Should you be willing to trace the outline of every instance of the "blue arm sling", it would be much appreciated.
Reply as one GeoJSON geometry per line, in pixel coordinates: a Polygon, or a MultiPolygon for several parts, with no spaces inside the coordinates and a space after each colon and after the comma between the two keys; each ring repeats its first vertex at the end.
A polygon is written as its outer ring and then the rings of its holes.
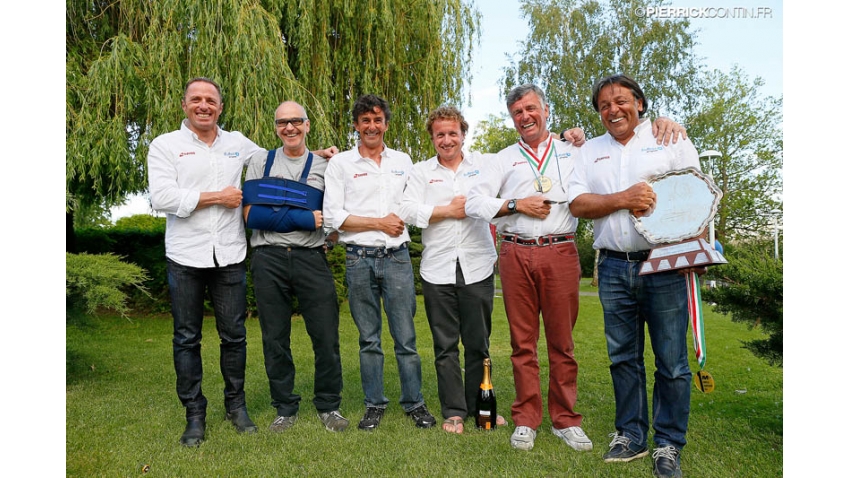
{"type": "Polygon", "coordinates": [[[263,177],[258,179],[245,181],[243,188],[243,206],[252,205],[245,225],[250,228],[284,233],[298,230],[311,231],[316,230],[313,210],[322,210],[323,191],[306,184],[311,167],[313,155],[309,153],[299,181],[270,177],[270,171],[273,164],[276,150],[270,150],[268,154],[263,177]]]}

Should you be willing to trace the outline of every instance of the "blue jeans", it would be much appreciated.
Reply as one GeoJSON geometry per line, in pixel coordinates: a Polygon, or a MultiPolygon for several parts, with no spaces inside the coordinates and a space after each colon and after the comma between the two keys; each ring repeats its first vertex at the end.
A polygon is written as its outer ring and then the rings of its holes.
{"type": "Polygon", "coordinates": [[[230,412],[245,407],[244,383],[246,359],[246,267],[244,261],[223,267],[199,268],[184,266],[167,259],[167,274],[174,322],[173,351],[177,393],[181,402],[186,409],[187,418],[206,415],[207,401],[201,389],[202,376],[201,345],[205,293],[208,288],[214,310],[217,331],[220,339],[220,368],[224,381],[224,400],[226,411],[230,412]]]}
{"type": "Polygon", "coordinates": [[[645,367],[644,363],[645,325],[649,332],[650,340],[655,357],[655,383],[653,391],[653,417],[654,441],[657,447],[673,446],[680,450],[685,446],[690,404],[691,372],[689,368],[687,339],[688,319],[686,278],[675,271],[638,276],[640,263],[616,259],[601,253],[598,265],[600,299],[604,313],[605,332],[616,405],[615,427],[632,441],[632,447],[638,449],[647,446],[648,424],[648,412],[645,367]]]}
{"type": "Polygon", "coordinates": [[[349,291],[350,310],[359,332],[361,381],[367,407],[385,408],[389,402],[384,394],[383,379],[384,356],[381,343],[382,324],[381,305],[382,300],[391,335],[394,341],[394,350],[398,366],[401,385],[401,396],[399,402],[405,411],[410,411],[425,403],[421,391],[421,363],[417,350],[413,318],[416,310],[416,299],[412,268],[408,250],[404,248],[375,255],[367,255],[367,248],[351,245],[346,245],[346,279],[349,291]]]}

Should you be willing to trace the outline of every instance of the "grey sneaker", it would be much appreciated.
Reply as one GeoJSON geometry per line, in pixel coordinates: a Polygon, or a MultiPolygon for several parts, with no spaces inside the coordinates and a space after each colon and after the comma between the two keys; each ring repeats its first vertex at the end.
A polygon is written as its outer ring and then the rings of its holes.
{"type": "Polygon", "coordinates": [[[574,426],[561,429],[552,428],[553,434],[564,440],[564,442],[572,448],[578,451],[591,451],[593,447],[591,440],[590,440],[579,426],[574,426]]]}
{"type": "Polygon", "coordinates": [[[624,435],[617,432],[608,435],[613,438],[609,446],[610,450],[603,455],[603,461],[607,463],[620,462],[629,462],[644,457],[648,455],[648,449],[644,447],[636,451],[629,447],[632,441],[624,435]]]}
{"type": "Polygon", "coordinates": [[[270,430],[277,433],[282,432],[288,429],[294,425],[297,418],[296,414],[291,416],[277,416],[273,423],[269,427],[270,430]]]}
{"type": "Polygon", "coordinates": [[[527,451],[533,449],[536,436],[536,431],[529,427],[525,426],[517,426],[510,439],[511,446],[514,448],[527,451]]]}
{"type": "Polygon", "coordinates": [[[319,413],[318,416],[328,431],[335,432],[341,432],[345,430],[349,424],[349,421],[340,414],[338,410],[335,410],[330,412],[319,413]]]}

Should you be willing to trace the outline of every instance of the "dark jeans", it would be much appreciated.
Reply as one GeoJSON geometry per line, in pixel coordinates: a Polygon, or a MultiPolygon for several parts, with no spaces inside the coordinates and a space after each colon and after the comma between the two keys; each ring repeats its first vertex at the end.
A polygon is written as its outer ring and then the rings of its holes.
{"type": "Polygon", "coordinates": [[[301,397],[294,393],[295,369],[290,346],[292,306],[293,299],[297,298],[307,332],[311,340],[314,354],[314,405],[319,413],[338,410],[341,402],[342,376],[339,343],[339,312],[334,280],[323,250],[274,246],[263,246],[255,249],[252,257],[251,268],[263,340],[264,359],[273,404],[279,416],[292,416],[298,412],[301,397]]]}
{"type": "Polygon", "coordinates": [[[616,403],[615,428],[630,438],[638,448],[647,446],[649,426],[646,377],[644,359],[645,329],[647,329],[655,358],[655,380],[652,397],[654,440],[657,447],[673,446],[680,450],[685,446],[690,407],[691,373],[689,368],[687,339],[688,319],[686,278],[675,271],[639,276],[640,263],[616,259],[602,253],[598,262],[600,300],[603,308],[606,339],[616,403]]]}
{"type": "Polygon", "coordinates": [[[483,361],[488,355],[494,292],[494,275],[474,284],[466,284],[461,269],[458,264],[455,284],[431,284],[423,279],[422,283],[425,308],[433,339],[439,399],[443,418],[458,416],[465,418],[474,412],[477,395],[483,375],[483,361]],[[459,360],[459,341],[464,344],[464,375],[459,360]]]}
{"type": "Polygon", "coordinates": [[[205,415],[207,400],[201,390],[202,376],[201,345],[205,293],[208,289],[214,311],[217,332],[220,338],[220,367],[224,382],[224,400],[226,411],[233,411],[245,407],[244,381],[246,358],[246,270],[245,261],[223,267],[197,268],[181,265],[169,259],[167,263],[167,271],[174,323],[173,352],[177,383],[177,394],[186,410],[187,417],[205,415]]]}

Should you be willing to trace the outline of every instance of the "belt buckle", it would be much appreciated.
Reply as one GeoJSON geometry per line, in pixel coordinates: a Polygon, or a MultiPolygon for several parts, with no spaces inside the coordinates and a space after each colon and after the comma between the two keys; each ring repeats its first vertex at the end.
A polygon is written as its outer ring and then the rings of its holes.
{"type": "Polygon", "coordinates": [[[538,246],[541,246],[546,245],[546,241],[547,237],[545,236],[541,236],[537,237],[535,242],[536,242],[538,246]]]}

